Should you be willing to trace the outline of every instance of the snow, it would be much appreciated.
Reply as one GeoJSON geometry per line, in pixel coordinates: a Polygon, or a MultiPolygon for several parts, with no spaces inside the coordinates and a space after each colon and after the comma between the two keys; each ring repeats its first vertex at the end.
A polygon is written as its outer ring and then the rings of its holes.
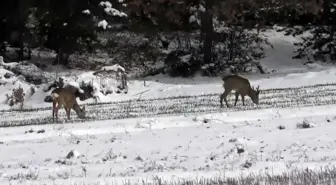
{"type": "Polygon", "coordinates": [[[112,71],[116,72],[120,71],[125,72],[125,68],[124,68],[118,64],[114,64],[114,65],[101,67],[103,68],[100,70],[107,71],[112,71]]]}
{"type": "Polygon", "coordinates": [[[105,7],[111,8],[112,6],[112,4],[108,1],[103,2],[105,1],[102,1],[102,3],[101,1],[99,5],[105,7]]]}
{"type": "Polygon", "coordinates": [[[82,13],[89,15],[91,13],[90,10],[86,9],[87,10],[83,10],[82,13]]]}
{"type": "Polygon", "coordinates": [[[306,66],[310,69],[315,69],[323,67],[319,64],[317,63],[307,63],[306,66]]]}
{"type": "Polygon", "coordinates": [[[84,124],[73,124],[8,128],[1,131],[0,141],[4,142],[4,150],[0,150],[0,155],[4,169],[1,183],[5,183],[8,177],[15,176],[22,165],[29,167],[25,169],[20,169],[20,173],[26,173],[39,171],[38,180],[34,184],[51,183],[53,178],[59,183],[66,183],[67,179],[62,179],[59,174],[70,174],[74,182],[97,182],[105,180],[109,182],[120,181],[122,177],[134,180],[149,179],[156,175],[166,179],[187,178],[220,175],[224,169],[226,176],[272,171],[275,175],[296,168],[318,168],[325,165],[335,164],[334,156],[336,155],[334,130],[336,121],[334,117],[335,106],[326,106],[317,108],[273,109],[254,111],[210,114],[203,115],[135,119],[97,122],[92,122],[84,124]],[[317,123],[316,128],[300,129],[296,127],[296,123],[309,118],[317,123]],[[248,169],[241,167],[249,160],[253,165],[248,169]],[[65,156],[71,151],[75,151],[73,158],[65,159],[65,156]],[[284,130],[276,129],[279,124],[286,126],[284,130]],[[82,173],[83,165],[88,172],[85,177],[82,173]],[[66,160],[66,164],[57,164],[58,160],[66,160]],[[238,154],[237,148],[244,149],[244,153],[238,154]],[[35,131],[44,129],[46,133],[39,133],[35,131]],[[33,130],[32,134],[24,132],[28,130],[33,130]],[[204,120],[209,120],[205,124],[204,120]],[[303,155],[308,157],[299,157],[303,155]]]}
{"type": "Polygon", "coordinates": [[[193,15],[192,14],[189,18],[189,23],[192,23],[197,21],[196,17],[193,15]]]}
{"type": "Polygon", "coordinates": [[[182,62],[186,63],[190,63],[189,62],[192,56],[191,54],[187,54],[189,55],[182,56],[180,57],[182,62]]]}
{"type": "MultiPolygon", "coordinates": [[[[19,107],[17,105],[10,107],[6,102],[6,94],[11,94],[13,89],[16,89],[21,86],[23,88],[26,95],[25,97],[24,108],[48,107],[52,104],[44,102],[44,98],[49,95],[51,95],[52,88],[48,92],[48,88],[51,83],[38,86],[33,85],[26,82],[19,76],[17,77],[14,75],[9,78],[5,78],[6,73],[13,74],[12,72],[0,67],[0,109],[15,109],[19,107]],[[34,88],[35,93],[32,93],[32,88],[34,88]]],[[[93,75],[94,71],[93,71],[74,75],[75,76],[68,76],[63,73],[59,74],[64,80],[64,85],[67,86],[69,85],[77,89],[80,93],[84,93],[80,86],[83,82],[92,84],[94,89],[93,96],[97,97],[100,102],[108,102],[117,100],[124,95],[115,93],[120,82],[116,80],[114,75],[112,75],[114,78],[108,78],[100,77],[93,75]],[[105,91],[113,92],[109,96],[103,95],[100,91],[107,92],[105,91]]],[[[77,100],[80,104],[85,103],[93,103],[97,101],[93,99],[89,99],[85,101],[80,101],[79,99],[77,100]]],[[[116,64],[115,69],[118,69],[116,64]]],[[[123,68],[119,65],[120,69],[123,68]]]]}
{"type": "Polygon", "coordinates": [[[98,27],[101,27],[105,30],[107,28],[108,24],[106,20],[103,20],[98,23],[98,27]]]}
{"type": "Polygon", "coordinates": [[[103,2],[103,1],[98,5],[105,7],[104,9],[105,13],[107,13],[109,15],[123,17],[127,17],[127,13],[126,15],[125,13],[118,10],[114,8],[112,8],[112,4],[108,1],[103,2]]]}
{"type": "Polygon", "coordinates": [[[197,8],[195,6],[191,6],[189,11],[192,12],[198,11],[197,10],[197,8]]]}
{"type": "Polygon", "coordinates": [[[19,64],[17,62],[5,63],[2,56],[0,56],[0,66],[9,67],[11,68],[16,66],[17,65],[19,64]]]}
{"type": "Polygon", "coordinates": [[[205,12],[205,8],[201,5],[199,5],[199,11],[204,12],[205,12]]]}
{"type": "MultiPolygon", "coordinates": [[[[150,180],[157,176],[167,180],[189,179],[203,177],[230,176],[235,177],[252,173],[258,174],[266,172],[278,174],[296,169],[307,168],[317,170],[323,167],[336,165],[336,136],[334,132],[336,128],[335,104],[330,105],[287,108],[273,108],[244,111],[219,111],[212,113],[200,113],[189,115],[144,117],[119,120],[93,121],[71,124],[56,124],[0,128],[0,140],[2,147],[0,154],[1,161],[0,184],[7,184],[10,178],[11,184],[84,184],[98,183],[103,184],[115,182],[150,180]],[[37,173],[36,180],[27,178],[37,173]],[[66,157],[72,151],[73,157],[66,157]],[[20,181],[14,178],[21,177],[20,181]]],[[[267,57],[260,61],[271,73],[262,75],[254,74],[239,74],[250,79],[251,85],[256,86],[260,85],[260,89],[296,87],[318,84],[335,83],[336,68],[326,64],[304,64],[306,60],[291,60],[295,38],[271,31],[266,33],[275,47],[266,49],[267,57]]],[[[221,77],[168,78],[165,74],[129,81],[129,94],[114,94],[110,96],[104,96],[99,92],[102,83],[111,84],[110,80],[94,76],[92,70],[76,76],[77,79],[70,79],[66,82],[77,87],[80,81],[91,82],[100,101],[115,101],[135,99],[158,98],[186,95],[197,95],[223,92],[221,77]]],[[[15,76],[7,79],[3,77],[8,70],[0,68],[0,83],[7,83],[0,86],[0,102],[7,92],[20,85],[28,92],[30,85],[21,81],[15,76]]],[[[51,107],[51,103],[43,103],[45,93],[40,90],[26,100],[27,107],[51,107]]],[[[119,70],[120,65],[116,64],[111,66],[104,66],[105,70],[119,70]]],[[[28,119],[29,113],[16,113],[26,117],[16,117],[11,119],[28,119]]],[[[48,111],[33,112],[37,116],[45,117],[48,111]]],[[[0,109],[7,109],[6,104],[0,104],[0,109]]],[[[332,93],[334,89],[320,89],[332,93]]],[[[1,114],[1,119],[10,119],[1,114]]],[[[243,106],[240,100],[236,106],[243,106]]],[[[103,2],[107,8],[109,3],[103,2]]],[[[245,101],[251,101],[248,97],[245,101]]]]}
{"type": "Polygon", "coordinates": [[[63,85],[65,86],[69,86],[68,85],[76,88],[77,90],[78,88],[79,93],[84,93],[84,92],[80,87],[80,86],[77,82],[73,81],[69,81],[71,82],[67,82],[63,85]]]}
{"type": "Polygon", "coordinates": [[[126,15],[125,13],[118,10],[114,8],[108,7],[107,7],[103,10],[108,14],[113,16],[126,17],[127,17],[127,13],[126,15]]]}

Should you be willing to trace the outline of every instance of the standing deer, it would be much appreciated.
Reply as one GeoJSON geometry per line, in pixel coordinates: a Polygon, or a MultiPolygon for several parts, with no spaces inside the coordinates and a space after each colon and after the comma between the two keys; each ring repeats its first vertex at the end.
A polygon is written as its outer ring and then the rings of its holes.
{"type": "Polygon", "coordinates": [[[237,75],[229,75],[222,78],[224,90],[224,93],[220,95],[220,103],[221,109],[223,106],[223,98],[225,102],[227,107],[229,107],[228,103],[227,102],[227,97],[232,90],[236,91],[235,94],[235,101],[234,105],[235,107],[238,100],[238,96],[241,95],[242,101],[244,106],[244,98],[246,95],[250,97],[253,102],[253,103],[258,104],[259,102],[259,92],[260,94],[259,86],[255,89],[251,86],[249,80],[246,79],[237,75]]]}
{"type": "Polygon", "coordinates": [[[85,106],[82,108],[78,105],[75,94],[69,89],[65,88],[57,88],[52,91],[51,95],[53,102],[53,120],[54,122],[54,117],[56,112],[56,122],[58,118],[58,110],[63,106],[66,112],[67,117],[70,121],[70,113],[72,108],[77,114],[79,118],[84,119],[85,117],[85,106]]]}

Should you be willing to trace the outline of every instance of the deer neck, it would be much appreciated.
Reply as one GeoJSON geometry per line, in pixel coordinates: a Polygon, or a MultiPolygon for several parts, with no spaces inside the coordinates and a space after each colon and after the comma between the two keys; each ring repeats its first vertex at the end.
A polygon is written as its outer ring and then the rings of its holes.
{"type": "Polygon", "coordinates": [[[248,96],[252,98],[254,92],[252,88],[250,88],[247,93],[248,96]]]}

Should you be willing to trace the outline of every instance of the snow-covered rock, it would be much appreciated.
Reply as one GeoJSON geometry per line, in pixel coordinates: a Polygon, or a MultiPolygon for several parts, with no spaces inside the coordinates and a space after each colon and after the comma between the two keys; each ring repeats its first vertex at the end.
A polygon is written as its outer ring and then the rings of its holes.
{"type": "Polygon", "coordinates": [[[73,149],[74,150],[72,150],[66,155],[66,159],[77,158],[79,158],[81,155],[79,152],[73,149]]]}
{"type": "Polygon", "coordinates": [[[104,29],[106,29],[108,25],[107,21],[105,20],[103,20],[98,23],[98,27],[100,27],[104,29]]]}
{"type": "Polygon", "coordinates": [[[110,71],[119,72],[120,71],[125,72],[125,68],[124,68],[118,64],[114,64],[116,65],[106,66],[102,67],[101,70],[102,71],[110,71]]]}

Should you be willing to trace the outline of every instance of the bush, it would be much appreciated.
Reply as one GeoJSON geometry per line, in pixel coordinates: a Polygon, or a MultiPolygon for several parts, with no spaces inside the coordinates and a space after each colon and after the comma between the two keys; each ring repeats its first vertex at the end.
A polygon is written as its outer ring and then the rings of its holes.
{"type": "Polygon", "coordinates": [[[313,128],[315,127],[315,124],[312,122],[307,120],[303,120],[302,122],[297,123],[296,127],[300,129],[313,128]]]}
{"type": "Polygon", "coordinates": [[[267,46],[273,47],[271,43],[269,43],[267,37],[256,30],[248,30],[242,27],[238,26],[232,26],[230,27],[226,27],[218,32],[216,34],[216,41],[214,44],[213,48],[214,59],[212,64],[206,64],[202,66],[203,74],[213,76],[218,74],[212,74],[220,72],[225,69],[229,68],[233,73],[240,72],[249,72],[253,70],[253,68],[257,68],[261,73],[265,73],[264,69],[263,69],[258,61],[259,60],[265,57],[264,47],[267,46]]]}
{"type": "Polygon", "coordinates": [[[309,31],[310,35],[303,37],[302,36],[302,41],[300,42],[295,43],[294,45],[298,47],[295,52],[296,54],[293,58],[299,59],[306,58],[310,62],[314,61],[331,62],[336,62],[336,40],[331,33],[331,29],[327,26],[321,26],[319,27],[315,27],[296,29],[295,30],[291,29],[291,32],[293,35],[303,33],[303,31],[309,31]]]}
{"type": "Polygon", "coordinates": [[[198,72],[205,76],[216,76],[226,69],[230,69],[232,73],[241,72],[250,72],[254,69],[256,69],[262,73],[265,73],[265,71],[258,61],[259,60],[265,57],[264,47],[267,46],[273,47],[271,43],[269,43],[267,37],[256,30],[248,30],[241,26],[233,26],[222,28],[214,33],[214,38],[212,54],[212,63],[203,63],[203,55],[201,51],[202,43],[198,43],[196,37],[189,36],[189,42],[184,43],[184,45],[177,48],[168,54],[165,60],[165,67],[164,65],[165,72],[174,77],[179,76],[186,77],[191,76],[198,72]]]}
{"type": "Polygon", "coordinates": [[[170,52],[165,60],[165,73],[168,73],[170,76],[175,77],[179,76],[186,77],[193,76],[200,68],[201,62],[202,61],[198,59],[196,55],[190,52],[186,52],[181,50],[177,50],[170,52]]]}
{"type": "Polygon", "coordinates": [[[25,94],[23,89],[20,85],[18,88],[13,89],[12,94],[10,95],[6,94],[6,103],[10,105],[11,106],[15,105],[16,104],[21,104],[20,107],[21,110],[23,107],[23,106],[25,99],[25,94]]]}

